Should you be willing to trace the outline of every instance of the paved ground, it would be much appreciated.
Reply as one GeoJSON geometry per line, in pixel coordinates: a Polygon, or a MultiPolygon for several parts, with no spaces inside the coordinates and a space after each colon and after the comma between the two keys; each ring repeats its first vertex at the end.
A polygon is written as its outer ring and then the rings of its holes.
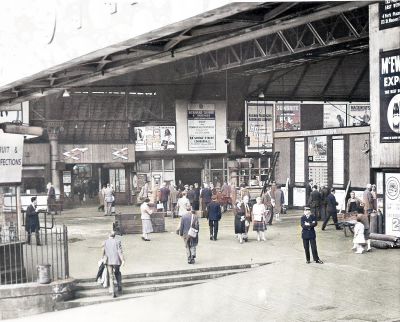
{"type": "MultiPolygon", "coordinates": [[[[194,267],[202,267],[246,263],[270,262],[272,264],[253,269],[249,272],[226,277],[200,285],[161,292],[147,297],[44,314],[21,319],[21,321],[95,321],[111,319],[117,321],[305,321],[400,321],[400,250],[378,250],[362,255],[353,254],[351,250],[352,242],[350,237],[346,238],[343,233],[330,226],[323,232],[318,229],[317,239],[320,256],[325,264],[306,264],[300,236],[299,213],[291,213],[280,222],[268,227],[266,242],[257,242],[255,233],[250,234],[251,240],[247,243],[239,244],[233,235],[233,215],[227,213],[221,221],[218,241],[209,241],[207,222],[202,218],[197,262],[194,267]]],[[[70,271],[72,276],[78,278],[95,276],[101,245],[112,225],[112,218],[103,216],[91,208],[81,208],[77,210],[66,211],[56,220],[60,224],[65,223],[69,226],[70,246],[70,271]]],[[[166,219],[167,233],[153,234],[151,242],[143,242],[138,235],[127,235],[122,237],[127,262],[123,270],[124,274],[151,271],[160,271],[193,268],[186,263],[185,252],[182,240],[173,232],[178,220],[166,219]]],[[[122,212],[132,212],[132,208],[120,208],[122,212]]]]}

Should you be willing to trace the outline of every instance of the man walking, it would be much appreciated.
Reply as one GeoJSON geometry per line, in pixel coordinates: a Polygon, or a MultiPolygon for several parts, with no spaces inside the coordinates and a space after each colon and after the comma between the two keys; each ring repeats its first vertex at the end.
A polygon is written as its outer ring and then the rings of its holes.
{"type": "Polygon", "coordinates": [[[217,201],[217,197],[218,196],[214,195],[212,196],[212,200],[208,205],[208,216],[210,231],[210,240],[214,240],[215,241],[217,240],[218,228],[218,223],[221,218],[222,214],[221,213],[221,207],[219,203],[217,201]]]}
{"type": "Polygon", "coordinates": [[[191,207],[189,206],[186,213],[182,216],[179,231],[179,235],[183,237],[186,249],[187,255],[187,259],[189,264],[194,264],[196,256],[196,247],[198,243],[199,221],[197,216],[194,211],[190,211],[191,207]],[[188,232],[191,227],[197,231],[196,237],[189,236],[188,232]]]}
{"type": "Polygon", "coordinates": [[[338,224],[337,215],[337,211],[336,207],[338,204],[336,201],[334,194],[335,194],[335,190],[336,189],[332,188],[330,193],[327,198],[327,214],[326,218],[323,223],[322,228],[322,230],[325,230],[327,224],[331,216],[333,220],[336,228],[336,230],[341,230],[341,229],[338,224]]]}
{"type": "Polygon", "coordinates": [[[105,210],[104,208],[105,214],[104,214],[105,216],[110,215],[111,217],[111,209],[113,201],[114,201],[113,190],[109,183],[108,182],[106,189],[104,190],[105,210]]]}
{"type": "Polygon", "coordinates": [[[321,219],[319,209],[320,211],[321,199],[321,194],[317,189],[317,185],[314,185],[313,187],[313,191],[311,192],[310,197],[308,202],[309,206],[311,209],[311,214],[312,214],[319,220],[321,219]]]}
{"type": "Polygon", "coordinates": [[[36,210],[37,206],[37,200],[36,196],[31,198],[31,203],[27,208],[26,212],[25,225],[25,229],[28,234],[27,240],[27,244],[31,245],[31,235],[33,231],[35,234],[36,239],[36,243],[39,247],[41,245],[40,240],[39,234],[40,226],[39,220],[38,213],[36,210]]]}
{"type": "Polygon", "coordinates": [[[122,278],[120,270],[120,267],[124,265],[124,257],[123,255],[121,241],[115,238],[115,232],[113,231],[109,234],[109,238],[104,242],[103,247],[103,254],[106,258],[106,262],[109,279],[109,292],[112,293],[114,298],[116,297],[116,293],[114,285],[114,281],[116,280],[118,293],[122,291],[122,278]]]}
{"type": "Polygon", "coordinates": [[[312,215],[309,207],[304,207],[304,214],[301,218],[302,235],[304,250],[305,248],[306,262],[308,265],[310,262],[310,253],[309,249],[311,244],[312,256],[313,254],[313,259],[316,263],[323,264],[318,255],[317,247],[316,242],[316,235],[314,227],[317,226],[317,221],[315,215],[312,215]]]}

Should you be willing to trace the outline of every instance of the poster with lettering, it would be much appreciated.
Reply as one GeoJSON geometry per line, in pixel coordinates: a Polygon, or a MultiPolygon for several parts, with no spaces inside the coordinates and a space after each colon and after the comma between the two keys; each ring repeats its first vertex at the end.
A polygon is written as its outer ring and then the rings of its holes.
{"type": "Polygon", "coordinates": [[[324,104],[323,121],[323,127],[326,128],[345,127],[346,125],[346,113],[347,105],[345,104],[327,103],[328,104],[324,104]]]}
{"type": "Polygon", "coordinates": [[[215,105],[213,104],[198,103],[194,104],[189,103],[187,113],[188,145],[188,150],[191,151],[212,150],[216,150],[216,128],[215,105]]]}
{"type": "Polygon", "coordinates": [[[396,143],[400,142],[400,49],[393,50],[384,52],[380,52],[380,142],[385,143],[396,143]]]}
{"type": "Polygon", "coordinates": [[[347,122],[348,126],[365,126],[370,124],[371,115],[370,110],[370,104],[360,103],[361,104],[353,103],[348,105],[348,120],[347,122]]]}
{"type": "Polygon", "coordinates": [[[309,137],[308,140],[308,158],[309,162],[321,162],[319,161],[326,162],[327,160],[327,137],[325,136],[316,136],[314,137],[309,137]]]}
{"type": "Polygon", "coordinates": [[[398,0],[387,0],[383,1],[379,1],[379,29],[381,30],[390,28],[398,26],[400,26],[400,1],[398,0]]]}
{"type": "Polygon", "coordinates": [[[275,103],[275,130],[280,131],[287,131],[300,130],[300,103],[275,103]]]}
{"type": "Polygon", "coordinates": [[[23,135],[12,134],[0,133],[0,184],[11,183],[20,183],[21,181],[22,168],[23,146],[23,135]]]}
{"type": "Polygon", "coordinates": [[[400,237],[400,173],[385,173],[385,200],[384,198],[385,206],[385,234],[392,235],[400,237]]]}
{"type": "Polygon", "coordinates": [[[176,146],[175,141],[175,126],[145,126],[143,127],[135,127],[135,151],[148,151],[171,150],[175,150],[176,146]]]}
{"type": "Polygon", "coordinates": [[[273,118],[272,114],[273,108],[273,104],[262,101],[251,101],[246,103],[246,132],[249,139],[249,143],[246,147],[246,152],[256,151],[254,152],[272,151],[272,145],[273,141],[272,137],[273,129],[273,118]]]}

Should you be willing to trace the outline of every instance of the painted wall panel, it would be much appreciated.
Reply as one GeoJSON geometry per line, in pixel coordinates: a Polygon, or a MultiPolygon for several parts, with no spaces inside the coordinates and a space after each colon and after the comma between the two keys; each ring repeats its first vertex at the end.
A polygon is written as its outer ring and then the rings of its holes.
{"type": "Polygon", "coordinates": [[[354,188],[355,187],[364,188],[369,181],[369,170],[370,164],[369,157],[369,153],[364,153],[368,148],[369,142],[369,138],[368,134],[361,134],[359,135],[351,135],[349,138],[350,142],[349,147],[349,178],[351,181],[351,187],[354,188]]]}
{"type": "Polygon", "coordinates": [[[275,152],[280,152],[280,154],[276,165],[275,174],[275,180],[278,184],[282,184],[286,183],[286,179],[291,177],[290,176],[290,139],[288,138],[286,139],[275,139],[274,143],[275,145],[275,152]]]}

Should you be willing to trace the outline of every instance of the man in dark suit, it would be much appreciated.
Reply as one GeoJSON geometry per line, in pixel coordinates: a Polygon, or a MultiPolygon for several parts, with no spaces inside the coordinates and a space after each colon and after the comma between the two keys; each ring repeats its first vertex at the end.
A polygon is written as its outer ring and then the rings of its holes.
{"type": "Polygon", "coordinates": [[[319,209],[320,211],[321,198],[321,194],[317,189],[317,185],[314,185],[313,187],[313,191],[311,192],[310,197],[308,201],[308,204],[311,209],[311,214],[312,214],[319,220],[321,219],[319,209]]]}
{"type": "Polygon", "coordinates": [[[341,229],[338,224],[337,215],[337,211],[336,207],[338,204],[335,198],[335,190],[336,189],[332,188],[330,193],[327,198],[327,215],[324,221],[322,226],[322,230],[325,230],[327,224],[331,216],[333,220],[336,227],[336,230],[341,230],[341,229]]]}
{"type": "Polygon", "coordinates": [[[164,213],[165,212],[167,212],[168,199],[169,197],[170,191],[168,187],[167,187],[165,182],[164,182],[161,189],[160,190],[160,201],[162,202],[163,206],[164,213]]]}
{"type": "Polygon", "coordinates": [[[212,196],[212,200],[208,205],[208,216],[210,231],[210,240],[214,240],[215,241],[217,240],[218,228],[218,223],[221,218],[222,212],[221,214],[221,209],[220,205],[217,201],[217,197],[218,196],[214,195],[212,196]]]}
{"type": "Polygon", "coordinates": [[[203,188],[200,193],[200,197],[202,201],[202,207],[203,213],[202,217],[208,217],[207,213],[208,209],[208,206],[211,201],[212,195],[212,191],[209,187],[208,184],[205,183],[203,188]]]}
{"type": "Polygon", "coordinates": [[[321,190],[321,200],[320,215],[322,220],[325,220],[327,216],[327,210],[326,212],[327,206],[327,198],[330,192],[327,186],[325,184],[321,190]]]}
{"type": "Polygon", "coordinates": [[[316,242],[316,235],[314,227],[317,226],[317,221],[315,215],[312,215],[309,207],[304,207],[304,214],[301,218],[302,235],[304,250],[305,248],[306,262],[308,265],[310,262],[310,253],[309,249],[311,244],[312,256],[313,254],[313,259],[316,263],[323,264],[318,255],[317,247],[316,242]]]}
{"type": "Polygon", "coordinates": [[[307,203],[310,197],[310,195],[313,189],[313,180],[311,179],[310,178],[309,182],[306,187],[306,199],[307,203]]]}
{"type": "Polygon", "coordinates": [[[36,211],[37,205],[37,200],[36,196],[31,198],[31,203],[27,208],[26,212],[25,225],[25,229],[28,234],[27,240],[27,244],[31,244],[31,235],[33,231],[35,234],[36,239],[36,243],[39,247],[41,245],[39,235],[40,225],[39,221],[38,212],[36,211]]]}
{"type": "Polygon", "coordinates": [[[53,211],[54,210],[55,200],[56,202],[56,197],[55,190],[51,182],[50,181],[47,185],[48,192],[47,195],[47,205],[48,211],[49,213],[53,211]]]}

